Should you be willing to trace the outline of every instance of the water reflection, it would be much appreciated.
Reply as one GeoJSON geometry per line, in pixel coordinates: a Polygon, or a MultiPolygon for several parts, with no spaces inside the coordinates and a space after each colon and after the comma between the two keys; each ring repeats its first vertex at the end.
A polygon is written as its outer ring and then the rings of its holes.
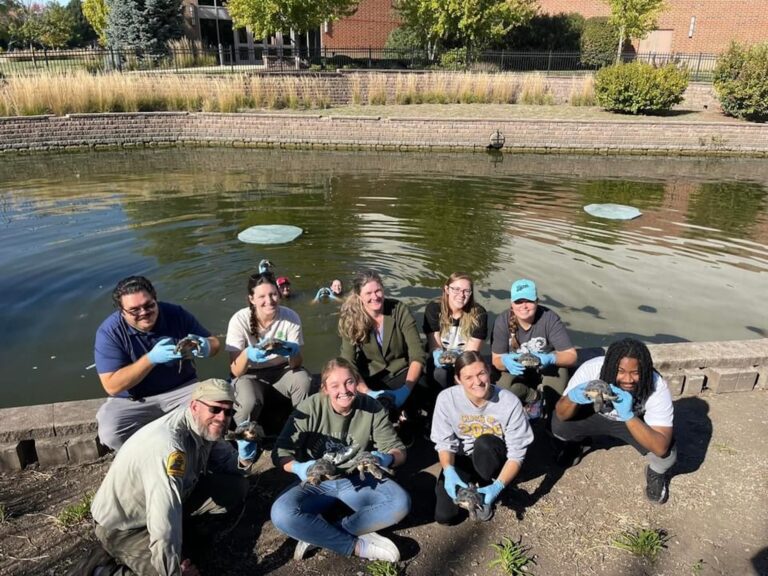
{"type": "MultiPolygon", "coordinates": [[[[760,160],[727,160],[505,156],[502,163],[485,155],[336,153],[212,149],[143,151],[4,157],[0,165],[0,292],[2,300],[0,363],[6,372],[6,385],[0,388],[0,406],[99,396],[101,392],[95,373],[84,369],[91,363],[94,330],[110,310],[109,294],[117,279],[136,272],[150,276],[164,299],[185,305],[213,332],[224,334],[229,316],[245,303],[246,277],[261,257],[270,258],[301,294],[289,303],[304,319],[308,367],[315,371],[338,347],[336,306],[311,304],[312,294],[336,276],[347,281],[356,270],[371,266],[384,274],[388,292],[409,302],[419,314],[447,275],[458,269],[474,275],[478,300],[494,314],[508,307],[508,285],[515,277],[530,276],[539,282],[543,303],[557,310],[567,323],[577,346],[604,344],[619,336],[632,335],[650,342],[762,337],[768,328],[758,315],[768,263],[767,167],[760,160]],[[260,247],[238,243],[236,233],[249,226],[270,223],[300,225],[306,233],[288,246],[260,247]],[[586,214],[581,207],[597,201],[630,204],[642,209],[643,217],[627,222],[600,220],[586,214]]],[[[224,357],[199,364],[204,376],[226,374],[224,357]]]]}

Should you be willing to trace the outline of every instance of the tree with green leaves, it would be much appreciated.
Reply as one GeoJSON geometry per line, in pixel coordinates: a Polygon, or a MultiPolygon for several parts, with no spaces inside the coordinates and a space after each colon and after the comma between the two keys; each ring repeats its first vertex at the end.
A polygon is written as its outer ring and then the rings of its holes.
{"type": "Polygon", "coordinates": [[[21,7],[15,0],[0,0],[0,48],[7,47],[10,39],[10,31],[12,23],[14,22],[21,7]]]}
{"type": "Polygon", "coordinates": [[[82,0],[82,13],[90,25],[95,31],[99,39],[99,43],[103,46],[107,46],[107,39],[106,35],[108,8],[106,0],[82,0]]]}
{"type": "Polygon", "coordinates": [[[527,23],[537,12],[537,0],[395,0],[395,6],[404,22],[413,29],[422,31],[429,40],[430,53],[443,46],[452,39],[456,39],[468,53],[485,48],[493,42],[501,39],[512,29],[527,23]]]}
{"type": "Polygon", "coordinates": [[[616,58],[617,64],[621,59],[621,55],[624,44],[627,40],[634,37],[641,38],[656,27],[657,17],[666,7],[664,0],[603,0],[610,6],[611,12],[610,22],[619,30],[619,39],[616,58]]]}
{"type": "Polygon", "coordinates": [[[300,32],[304,32],[321,26],[323,22],[349,16],[355,13],[360,0],[282,0],[278,1],[256,0],[229,0],[226,6],[235,26],[249,28],[256,38],[266,38],[278,32],[285,31],[290,29],[300,32]]]}
{"type": "Polygon", "coordinates": [[[45,5],[31,3],[27,5],[20,5],[9,25],[9,37],[20,44],[29,47],[60,48],[65,46],[73,35],[74,21],[67,9],[56,3],[45,5]]]}
{"type": "Polygon", "coordinates": [[[66,8],[72,17],[74,25],[73,35],[70,40],[69,45],[74,47],[79,46],[84,46],[93,43],[98,37],[97,33],[86,17],[83,11],[83,2],[80,0],[70,0],[66,8]]]}
{"type": "Polygon", "coordinates": [[[156,55],[166,54],[168,50],[167,43],[182,36],[181,11],[181,0],[106,0],[106,9],[107,13],[105,33],[108,47],[116,49],[129,49],[156,55]]]}

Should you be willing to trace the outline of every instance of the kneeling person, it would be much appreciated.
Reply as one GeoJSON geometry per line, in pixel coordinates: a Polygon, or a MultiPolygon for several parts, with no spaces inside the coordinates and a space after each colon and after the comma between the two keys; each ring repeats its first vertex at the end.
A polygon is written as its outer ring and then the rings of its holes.
{"type": "Polygon", "coordinates": [[[649,350],[642,342],[627,338],[610,345],[605,356],[592,359],[582,364],[570,380],[564,395],[557,403],[551,429],[556,437],[568,443],[558,459],[561,464],[566,466],[576,461],[582,453],[580,441],[596,436],[610,436],[626,442],[647,458],[646,479],[646,496],[652,502],[665,503],[668,497],[668,483],[667,472],[677,460],[673,437],[673,406],[670,392],[666,383],[659,373],[655,371],[649,350]],[[589,382],[597,379],[609,384],[613,395],[612,408],[606,406],[605,413],[594,411],[592,399],[585,394],[589,382]]]}
{"type": "Polygon", "coordinates": [[[431,439],[435,444],[442,470],[437,481],[435,519],[440,524],[450,524],[456,521],[460,509],[457,503],[457,490],[468,487],[469,482],[480,485],[479,491],[484,505],[476,514],[479,519],[490,519],[494,503],[503,489],[512,482],[519,472],[528,446],[534,438],[524,409],[520,401],[513,393],[491,384],[489,369],[479,352],[469,351],[460,355],[454,365],[455,380],[458,385],[443,390],[438,396],[432,423],[431,439]]]}
{"type": "Polygon", "coordinates": [[[224,380],[210,379],[198,384],[194,389],[189,403],[148,424],[131,436],[118,453],[92,502],[91,511],[96,524],[96,535],[105,550],[113,560],[100,568],[91,563],[88,570],[83,569],[80,574],[100,576],[116,574],[161,575],[197,574],[197,570],[182,549],[182,525],[186,545],[189,529],[202,529],[201,521],[211,522],[211,515],[220,515],[241,508],[247,492],[248,482],[238,471],[236,451],[227,442],[221,441],[228,428],[233,412],[234,395],[230,385],[224,380]]]}
{"type": "Polygon", "coordinates": [[[300,560],[310,547],[323,547],[342,555],[397,562],[401,554],[392,541],[375,533],[375,531],[397,524],[410,510],[410,497],[395,481],[385,475],[358,471],[357,464],[363,452],[376,448],[367,456],[372,456],[380,467],[389,468],[405,462],[405,447],[398,438],[385,410],[377,401],[357,391],[361,378],[355,367],[342,357],[326,363],[321,376],[321,392],[306,399],[294,411],[279,436],[273,455],[274,464],[297,476],[302,482],[286,490],[273,505],[271,515],[274,526],[299,542],[294,557],[300,560]],[[339,502],[346,504],[354,512],[335,523],[331,523],[322,515],[339,502]],[[313,466],[317,463],[330,460],[332,464],[324,477],[315,478],[313,466]]]}

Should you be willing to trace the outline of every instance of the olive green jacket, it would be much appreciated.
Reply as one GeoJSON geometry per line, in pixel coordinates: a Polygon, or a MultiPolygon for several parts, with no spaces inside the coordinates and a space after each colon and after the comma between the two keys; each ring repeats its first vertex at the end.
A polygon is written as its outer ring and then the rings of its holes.
{"type": "Polygon", "coordinates": [[[425,364],[425,351],[413,315],[405,304],[395,299],[384,299],[384,335],[382,347],[380,348],[375,337],[370,334],[362,344],[357,345],[346,339],[342,339],[340,355],[356,365],[364,379],[374,378],[383,382],[407,367],[414,361],[425,364]]]}

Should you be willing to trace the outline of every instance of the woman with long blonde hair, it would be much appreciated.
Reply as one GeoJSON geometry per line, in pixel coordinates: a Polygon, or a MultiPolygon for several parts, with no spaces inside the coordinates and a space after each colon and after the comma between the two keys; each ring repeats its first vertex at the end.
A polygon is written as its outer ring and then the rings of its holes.
{"type": "Polygon", "coordinates": [[[386,394],[398,408],[402,408],[421,376],[425,362],[425,356],[414,317],[406,305],[397,300],[385,298],[382,279],[376,272],[369,270],[357,274],[353,281],[353,289],[342,305],[340,312],[339,333],[342,339],[341,356],[354,364],[363,376],[357,390],[376,398],[386,394]]]}
{"type": "Polygon", "coordinates": [[[449,353],[454,358],[467,350],[478,352],[487,336],[487,314],[485,309],[475,302],[473,281],[469,275],[459,272],[454,272],[445,281],[440,299],[427,303],[424,316],[423,331],[427,337],[428,357],[428,376],[442,389],[454,384],[452,362],[443,362],[443,357],[449,353]]]}

